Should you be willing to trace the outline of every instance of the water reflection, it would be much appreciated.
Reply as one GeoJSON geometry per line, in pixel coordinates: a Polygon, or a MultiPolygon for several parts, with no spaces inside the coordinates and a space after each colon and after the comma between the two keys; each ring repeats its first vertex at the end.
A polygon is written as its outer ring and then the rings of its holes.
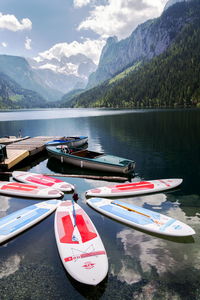
{"type": "Polygon", "coordinates": [[[2,195],[1,197],[0,206],[0,217],[4,217],[7,213],[8,209],[9,211],[10,206],[9,199],[11,199],[7,197],[2,195]]]}
{"type": "Polygon", "coordinates": [[[101,109],[72,109],[68,108],[64,109],[58,109],[30,110],[25,110],[19,111],[21,110],[5,112],[4,111],[0,112],[0,120],[2,121],[19,120],[30,120],[49,119],[72,118],[89,117],[93,117],[105,115],[117,115],[123,113],[131,113],[135,110],[123,110],[101,109]]]}
{"type": "Polygon", "coordinates": [[[64,270],[66,276],[76,291],[82,295],[86,299],[101,299],[102,296],[105,292],[107,286],[108,280],[108,274],[105,278],[105,279],[96,286],[87,286],[87,289],[85,285],[75,280],[64,270]]]}
{"type": "MultiPolygon", "coordinates": [[[[129,283],[134,283],[137,277],[138,282],[142,276],[150,275],[153,267],[160,276],[167,272],[175,273],[180,266],[181,270],[183,267],[191,264],[192,263],[194,267],[197,262],[194,262],[192,258],[190,258],[190,250],[192,249],[189,242],[188,245],[191,247],[186,247],[186,244],[178,243],[177,245],[176,240],[179,241],[178,239],[160,239],[152,235],[148,235],[140,232],[136,230],[127,228],[121,231],[117,234],[117,238],[120,239],[123,245],[125,258],[121,262],[122,267],[119,273],[117,270],[118,277],[124,277],[122,279],[129,283]],[[131,282],[129,277],[130,273],[130,268],[137,275],[132,282],[131,282]],[[127,281],[126,278],[126,268],[127,270],[127,281]],[[182,263],[179,265],[178,261],[182,263]]],[[[189,240],[192,242],[192,239],[189,240]]]]}
{"type": "Polygon", "coordinates": [[[0,264],[0,279],[10,276],[10,275],[15,273],[19,269],[22,258],[18,255],[13,255],[4,260],[1,259],[0,264]]]}
{"type": "MultiPolygon", "coordinates": [[[[191,226],[198,233],[192,237],[182,239],[162,237],[140,231],[117,222],[102,215],[93,210],[85,204],[85,191],[94,187],[105,186],[106,182],[102,180],[92,180],[77,178],[66,178],[70,183],[75,184],[79,195],[79,204],[91,218],[101,237],[107,252],[109,261],[109,270],[108,277],[96,288],[90,288],[80,285],[69,277],[64,270],[60,260],[54,234],[54,214],[29,230],[13,239],[5,246],[0,247],[1,260],[0,267],[1,280],[0,285],[2,299],[60,299],[127,299],[148,300],[159,299],[199,299],[200,257],[200,240],[199,236],[200,226],[200,190],[199,185],[200,167],[200,130],[200,110],[178,111],[166,111],[140,111],[136,113],[132,112],[124,114],[119,111],[115,115],[104,114],[99,111],[100,116],[80,117],[67,117],[66,111],[49,113],[42,111],[16,114],[21,120],[3,122],[0,113],[0,135],[16,135],[22,128],[22,134],[31,136],[74,135],[85,135],[89,137],[89,148],[97,151],[102,150],[108,153],[136,160],[136,171],[139,175],[131,181],[183,177],[183,182],[179,189],[165,193],[135,197],[121,198],[121,200],[166,214],[177,219],[191,226]],[[38,121],[31,120],[31,115],[38,121]]],[[[46,173],[75,174],[87,174],[88,170],[75,169],[71,166],[57,163],[58,161],[43,157],[16,167],[32,172],[46,173]]],[[[1,216],[34,203],[33,200],[0,196],[0,206],[1,216]]],[[[7,117],[10,121],[16,113],[13,113],[7,117]]],[[[71,195],[65,194],[65,200],[70,199],[71,195]]]]}

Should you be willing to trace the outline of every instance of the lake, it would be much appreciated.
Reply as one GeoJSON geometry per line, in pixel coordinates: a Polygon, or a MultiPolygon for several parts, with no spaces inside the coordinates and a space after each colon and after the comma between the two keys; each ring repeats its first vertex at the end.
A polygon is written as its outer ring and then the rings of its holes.
{"type": "MultiPolygon", "coordinates": [[[[185,238],[164,238],[139,231],[110,219],[98,213],[88,206],[85,201],[85,191],[92,188],[111,184],[105,181],[79,178],[63,177],[59,178],[76,185],[76,190],[79,196],[78,204],[83,208],[93,221],[101,237],[107,252],[109,263],[109,272],[105,280],[95,287],[85,286],[72,279],[66,272],[59,257],[54,234],[54,214],[0,247],[0,283],[1,299],[125,299],[149,300],[158,299],[200,299],[200,183],[200,110],[195,109],[181,110],[130,110],[122,111],[118,110],[74,109],[58,109],[54,110],[38,110],[7,112],[0,112],[0,136],[9,135],[17,135],[20,129],[23,136],[61,136],[86,135],[89,139],[89,149],[132,159],[136,162],[135,176],[131,181],[167,178],[184,178],[181,186],[175,190],[156,194],[137,197],[129,197],[121,200],[159,212],[175,218],[189,225],[196,231],[196,236],[185,238]]],[[[84,172],[58,162],[53,161],[45,154],[19,166],[15,169],[44,173],[79,174],[84,172]]],[[[0,217],[39,201],[30,199],[8,197],[0,195],[0,217]]],[[[65,194],[64,199],[72,200],[72,194],[65,194]]]]}

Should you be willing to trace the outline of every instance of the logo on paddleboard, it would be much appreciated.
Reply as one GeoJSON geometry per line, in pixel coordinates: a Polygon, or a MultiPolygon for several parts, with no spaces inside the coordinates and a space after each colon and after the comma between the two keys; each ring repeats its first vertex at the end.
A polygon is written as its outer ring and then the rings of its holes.
{"type": "Polygon", "coordinates": [[[85,262],[83,266],[82,267],[86,269],[91,269],[96,265],[94,263],[90,262],[85,262]]]}

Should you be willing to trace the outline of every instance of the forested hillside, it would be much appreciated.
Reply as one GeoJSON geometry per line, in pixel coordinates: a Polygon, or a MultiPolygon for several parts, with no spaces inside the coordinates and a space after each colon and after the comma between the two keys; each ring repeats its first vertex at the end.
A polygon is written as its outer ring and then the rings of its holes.
{"type": "Polygon", "coordinates": [[[37,93],[33,91],[26,89],[24,89],[13,80],[6,75],[2,73],[0,73],[0,109],[14,109],[21,108],[46,107],[47,105],[46,101],[37,93]]]}
{"type": "Polygon", "coordinates": [[[101,85],[86,92],[74,98],[70,105],[74,107],[111,107],[120,108],[149,107],[200,106],[200,16],[200,1],[198,0],[186,4],[179,4],[179,9],[185,10],[187,8],[190,15],[191,22],[185,26],[176,38],[174,42],[164,53],[148,62],[143,61],[137,69],[120,80],[107,81],[101,85]]]}

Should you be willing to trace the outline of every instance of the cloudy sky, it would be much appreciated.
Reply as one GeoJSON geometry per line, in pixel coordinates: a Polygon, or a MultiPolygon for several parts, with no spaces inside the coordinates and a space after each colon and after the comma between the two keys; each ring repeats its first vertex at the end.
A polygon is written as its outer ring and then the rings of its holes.
{"type": "Polygon", "coordinates": [[[27,57],[37,57],[38,59],[51,58],[55,57],[58,58],[64,54],[67,56],[78,53],[83,53],[97,63],[102,48],[105,43],[107,37],[115,35],[119,40],[125,38],[130,35],[137,25],[149,19],[157,17],[161,14],[167,0],[0,0],[0,54],[5,54],[22,56],[27,57]]]}

